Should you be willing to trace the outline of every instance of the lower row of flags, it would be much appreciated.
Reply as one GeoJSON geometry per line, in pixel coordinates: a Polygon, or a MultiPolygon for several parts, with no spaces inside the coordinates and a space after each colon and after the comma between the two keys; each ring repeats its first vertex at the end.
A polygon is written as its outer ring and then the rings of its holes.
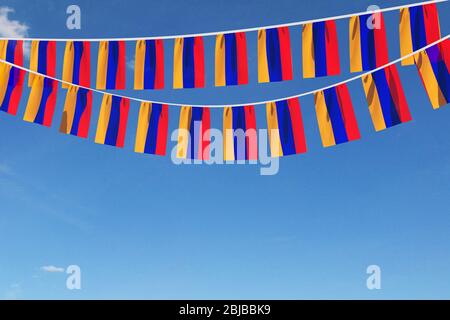
{"type": "MultiPolygon", "coordinates": [[[[396,66],[391,65],[363,76],[362,81],[372,121],[376,132],[411,120],[409,108],[396,66]]],[[[318,124],[323,146],[328,147],[359,139],[360,134],[349,90],[345,84],[340,84],[315,93],[314,99],[318,124]]],[[[266,108],[267,125],[271,156],[276,157],[304,153],[307,149],[300,104],[298,97],[267,103],[266,108]]],[[[256,160],[258,155],[257,142],[255,107],[249,105],[238,107],[224,107],[223,114],[224,160],[256,160]]],[[[447,39],[416,54],[414,60],[434,110],[450,102],[450,40],[447,39]]],[[[198,107],[182,106],[180,111],[177,158],[208,159],[211,138],[208,132],[211,127],[209,107],[198,107]]],[[[165,156],[168,136],[168,105],[148,102],[141,102],[135,142],[135,152],[165,156]]],[[[104,93],[99,115],[95,139],[96,143],[120,147],[124,146],[130,103],[128,98],[104,93]]],[[[60,132],[84,138],[88,137],[92,111],[92,90],[70,85],[67,90],[60,128],[60,132]]],[[[51,127],[57,99],[58,81],[35,73],[23,120],[51,127]]],[[[13,115],[17,114],[26,72],[7,63],[0,63],[0,110],[13,115]]],[[[180,81],[199,81],[194,77],[180,81]]]]}

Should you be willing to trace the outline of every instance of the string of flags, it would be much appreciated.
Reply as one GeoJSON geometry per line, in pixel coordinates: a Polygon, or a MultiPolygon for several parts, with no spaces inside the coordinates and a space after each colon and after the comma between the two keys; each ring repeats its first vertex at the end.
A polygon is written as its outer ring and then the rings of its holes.
{"type": "MultiPolygon", "coordinates": [[[[87,138],[91,127],[92,99],[93,92],[101,92],[103,96],[94,142],[122,148],[125,142],[130,102],[137,99],[112,94],[90,88],[90,41],[71,41],[66,43],[62,81],[55,78],[56,41],[32,41],[29,69],[23,67],[23,40],[0,40],[0,110],[16,116],[23,89],[25,73],[29,73],[28,84],[31,88],[23,120],[49,127],[53,124],[59,82],[67,89],[60,127],[61,133],[87,138]]],[[[378,131],[412,120],[408,104],[395,63],[388,63],[385,26],[382,18],[378,20],[380,28],[368,31],[366,21],[382,13],[375,13],[350,18],[350,56],[352,72],[369,71],[360,76],[374,128],[378,131]]],[[[434,110],[448,103],[450,98],[450,68],[449,37],[440,38],[439,24],[434,3],[401,9],[400,32],[405,38],[401,42],[402,53],[408,53],[399,60],[404,65],[413,60],[432,106],[434,110]]],[[[323,146],[328,147],[360,139],[360,133],[349,90],[344,82],[313,92],[318,125],[323,146]]],[[[265,103],[269,143],[272,158],[307,152],[307,147],[299,96],[265,103]]],[[[338,74],[340,69],[336,30],[334,21],[307,23],[303,27],[303,72],[305,77],[317,77],[338,74]]],[[[258,156],[255,104],[223,107],[223,160],[256,160],[258,156]]],[[[278,27],[258,31],[258,78],[260,82],[283,81],[293,77],[288,27],[278,27]]],[[[208,160],[210,149],[211,111],[209,107],[180,106],[177,158],[208,160]]],[[[238,85],[248,83],[247,50],[245,32],[216,35],[216,86],[238,85]]],[[[141,101],[134,150],[139,153],[153,154],[162,156],[166,154],[168,133],[168,104],[141,101]]],[[[175,38],[174,71],[174,87],[182,88],[204,87],[204,60],[203,37],[175,38]]],[[[136,41],[135,89],[161,89],[164,85],[164,41],[157,39],[136,41]]],[[[101,90],[125,88],[125,41],[102,41],[99,45],[97,85],[101,90]]]]}

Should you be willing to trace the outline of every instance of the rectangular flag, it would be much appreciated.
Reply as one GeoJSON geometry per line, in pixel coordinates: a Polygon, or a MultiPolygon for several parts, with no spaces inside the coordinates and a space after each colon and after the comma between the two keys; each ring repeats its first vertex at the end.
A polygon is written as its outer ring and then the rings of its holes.
{"type": "Polygon", "coordinates": [[[450,77],[449,73],[450,65],[450,40],[447,39],[414,55],[416,65],[425,88],[433,108],[436,109],[449,103],[450,101],[450,77]]]}
{"type": "Polygon", "coordinates": [[[266,110],[270,148],[272,157],[278,157],[302,153],[306,153],[306,143],[300,105],[297,97],[291,99],[267,103],[266,110]]]}
{"type": "MultiPolygon", "coordinates": [[[[52,77],[55,77],[56,73],[56,41],[36,41],[32,41],[31,47],[30,58],[30,70],[52,77]]],[[[30,73],[29,76],[28,86],[30,87],[33,86],[34,79],[37,75],[30,73]]]]}
{"type": "Polygon", "coordinates": [[[345,84],[343,84],[317,92],[314,97],[316,109],[316,114],[323,146],[328,147],[355,140],[360,139],[360,134],[348,88],[345,84]]]}
{"type": "Polygon", "coordinates": [[[158,39],[156,40],[138,40],[136,44],[135,59],[135,72],[134,89],[136,90],[151,89],[160,89],[164,88],[164,53],[163,40],[158,39]]]}
{"type": "Polygon", "coordinates": [[[130,103],[129,99],[108,94],[104,94],[99,116],[95,142],[99,144],[103,144],[123,148],[125,139],[126,129],[129,110],[130,103]]]}
{"type": "Polygon", "coordinates": [[[52,123],[56,103],[57,91],[57,83],[51,79],[42,76],[36,75],[34,79],[23,119],[26,121],[50,127],[52,123]]]}
{"type": "Polygon", "coordinates": [[[203,88],[205,84],[204,55],[204,45],[202,36],[193,37],[179,38],[175,39],[174,52],[173,87],[177,89],[180,88],[203,88]]]}
{"type": "Polygon", "coordinates": [[[210,129],[210,110],[206,107],[198,107],[182,106],[180,112],[179,129],[177,149],[177,158],[186,159],[194,159],[205,160],[209,159],[210,129]]]}
{"type": "Polygon", "coordinates": [[[336,25],[334,20],[320,22],[308,23],[303,26],[302,35],[303,72],[304,78],[312,78],[325,76],[338,75],[340,72],[340,63],[339,56],[338,41],[336,29],[336,25]]]}
{"type": "Polygon", "coordinates": [[[12,115],[16,115],[17,113],[19,103],[21,98],[25,74],[25,72],[13,66],[4,63],[0,63],[0,111],[6,112],[12,115]]]}
{"type": "Polygon", "coordinates": [[[256,124],[256,120],[254,106],[240,106],[238,107],[228,107],[224,108],[223,119],[223,130],[224,160],[226,161],[243,160],[258,160],[258,152],[256,124]]]}
{"type": "MultiPolygon", "coordinates": [[[[66,44],[64,56],[63,71],[62,80],[76,85],[80,85],[86,87],[90,87],[90,42],[86,41],[68,41],[66,44]]],[[[69,88],[70,85],[63,83],[62,86],[64,88],[69,88]]]]}
{"type": "Polygon", "coordinates": [[[92,92],[89,90],[75,86],[70,86],[67,91],[63,114],[59,132],[76,136],[83,138],[87,138],[89,129],[92,110],[92,92]]]}
{"type": "Polygon", "coordinates": [[[104,90],[106,89],[119,90],[125,89],[125,80],[126,76],[125,67],[126,62],[125,49],[125,41],[101,41],[99,44],[97,74],[97,89],[104,90]]]}
{"type": "Polygon", "coordinates": [[[224,86],[248,84],[248,70],[247,59],[246,36],[244,32],[237,32],[239,33],[221,34],[217,35],[216,39],[215,56],[215,86],[224,86]]]}
{"type": "MultiPolygon", "coordinates": [[[[435,3],[432,4],[429,4],[400,9],[400,23],[399,27],[400,37],[400,48],[402,57],[407,55],[441,39],[438,11],[435,3]]],[[[412,65],[414,62],[414,57],[410,57],[402,60],[402,65],[412,65]]]]}
{"type": "Polygon", "coordinates": [[[264,29],[258,30],[258,81],[261,83],[283,81],[293,79],[292,62],[289,27],[277,27],[279,28],[264,29]]]}
{"type": "Polygon", "coordinates": [[[0,40],[0,59],[14,64],[19,66],[23,66],[23,41],[21,40],[0,40]]]}
{"type": "Polygon", "coordinates": [[[350,17],[350,26],[349,30],[350,40],[350,66],[351,72],[369,71],[385,65],[389,62],[387,40],[385,25],[383,16],[381,12],[350,17]]]}
{"type": "Polygon", "coordinates": [[[138,124],[135,145],[135,152],[164,156],[166,154],[166,150],[168,130],[168,105],[146,102],[142,102],[140,108],[138,124]]]}
{"type": "Polygon", "coordinates": [[[392,65],[380,70],[379,70],[367,75],[363,76],[362,80],[372,120],[376,131],[380,131],[385,129],[411,120],[412,119],[396,66],[392,65]]]}

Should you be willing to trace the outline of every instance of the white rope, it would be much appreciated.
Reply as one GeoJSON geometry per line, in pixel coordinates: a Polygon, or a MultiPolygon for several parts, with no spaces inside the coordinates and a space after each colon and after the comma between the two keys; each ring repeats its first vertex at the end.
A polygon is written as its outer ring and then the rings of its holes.
{"type": "Polygon", "coordinates": [[[110,41],[134,41],[141,40],[164,39],[171,39],[183,37],[210,36],[227,33],[248,32],[257,31],[261,29],[284,27],[289,27],[307,24],[310,23],[349,18],[353,16],[358,16],[373,12],[387,12],[412,7],[429,4],[445,2],[449,0],[432,0],[422,2],[390,7],[372,11],[365,11],[331,17],[300,21],[282,24],[270,25],[241,29],[199,33],[161,36],[141,37],[117,38],[10,38],[4,37],[0,39],[9,40],[39,41],[55,41],[59,42],[76,41],[87,41],[91,42],[110,41]]]}
{"type": "Polygon", "coordinates": [[[108,94],[138,102],[146,102],[160,104],[165,104],[179,107],[184,106],[218,108],[243,106],[246,105],[264,105],[270,102],[276,102],[293,98],[297,98],[308,95],[334,87],[343,84],[359,79],[367,75],[395,64],[414,55],[447,39],[450,37],[450,34],[438,40],[411,53],[370,71],[331,85],[314,90],[295,95],[274,99],[262,101],[251,102],[247,102],[236,104],[201,104],[179,103],[164,101],[149,100],[141,99],[123,95],[116,94],[75,84],[40,73],[21,66],[16,65],[10,62],[0,59],[0,62],[17,68],[32,74],[41,76],[68,85],[85,89],[102,94],[108,94]]]}

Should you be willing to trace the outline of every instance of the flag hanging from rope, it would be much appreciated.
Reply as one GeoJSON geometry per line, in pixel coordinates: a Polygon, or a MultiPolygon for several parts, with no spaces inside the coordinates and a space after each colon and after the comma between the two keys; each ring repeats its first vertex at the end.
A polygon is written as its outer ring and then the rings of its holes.
{"type": "MultiPolygon", "coordinates": [[[[63,71],[62,80],[76,85],[80,85],[86,87],[90,87],[91,84],[90,79],[90,42],[86,41],[68,41],[66,44],[64,56],[63,71]]],[[[64,88],[69,88],[71,85],[63,83],[62,86],[64,88]]]]}
{"type": "Polygon", "coordinates": [[[277,157],[295,154],[304,153],[306,152],[306,143],[303,122],[298,98],[293,98],[291,99],[267,103],[266,107],[266,111],[270,148],[272,157],[277,157]]]}
{"type": "Polygon", "coordinates": [[[390,66],[385,68],[363,76],[362,80],[373,124],[377,132],[385,129],[412,120],[409,109],[400,80],[397,69],[395,65],[390,66]]]}
{"type": "MultiPolygon", "coordinates": [[[[30,70],[42,74],[47,75],[51,77],[55,77],[56,73],[56,41],[32,41],[31,47],[30,58],[30,70]]],[[[33,86],[34,80],[37,75],[30,73],[28,83],[29,87],[33,86]]]]}
{"type": "Polygon", "coordinates": [[[206,107],[198,107],[182,106],[180,112],[178,139],[177,150],[177,158],[187,159],[209,160],[210,128],[210,110],[206,107]]]}
{"type": "Polygon", "coordinates": [[[23,66],[23,41],[21,40],[0,40],[0,59],[14,64],[19,66],[23,66]]]}
{"type": "Polygon", "coordinates": [[[215,56],[215,85],[218,86],[243,85],[248,83],[248,69],[247,60],[246,37],[245,32],[237,32],[239,33],[221,34],[217,35],[216,39],[215,56]]]}
{"type": "Polygon", "coordinates": [[[351,72],[369,71],[385,65],[389,62],[388,53],[387,39],[384,20],[382,13],[376,13],[368,14],[350,17],[350,66],[351,72]]]}
{"type": "Polygon", "coordinates": [[[26,121],[50,127],[52,123],[56,102],[58,83],[52,79],[44,77],[45,76],[36,75],[34,79],[23,119],[26,121]]]}
{"type": "Polygon", "coordinates": [[[241,106],[237,107],[228,107],[224,108],[223,117],[223,134],[224,160],[226,161],[243,160],[258,160],[257,132],[256,129],[256,120],[254,106],[241,106]]]}
{"type": "Polygon", "coordinates": [[[282,81],[291,80],[293,79],[292,63],[290,39],[289,27],[277,27],[279,28],[264,29],[258,30],[258,81],[261,83],[282,81]]]}
{"type": "Polygon", "coordinates": [[[135,63],[135,76],[134,89],[136,90],[151,89],[160,89],[164,88],[164,53],[163,40],[158,39],[156,40],[140,40],[136,42],[135,63]]]}
{"type": "Polygon", "coordinates": [[[174,52],[173,86],[175,89],[184,88],[203,88],[205,84],[204,55],[204,49],[203,38],[200,36],[193,37],[179,38],[175,39],[174,52]]]}
{"type": "MultiPolygon", "coordinates": [[[[400,35],[400,48],[402,57],[420,49],[440,39],[441,38],[440,31],[439,18],[436,4],[426,4],[428,5],[423,5],[406,8],[402,8],[400,11],[400,23],[399,27],[400,35]]],[[[403,65],[410,65],[414,64],[414,57],[408,57],[410,58],[403,59],[401,63],[403,65]]]]}
{"type": "Polygon", "coordinates": [[[304,78],[311,78],[335,75],[340,74],[340,68],[338,42],[335,21],[333,20],[312,23],[308,23],[303,26],[302,37],[303,69],[303,74],[304,78]]]}
{"type": "Polygon", "coordinates": [[[99,44],[97,74],[97,89],[104,90],[106,89],[117,90],[125,89],[125,80],[126,76],[125,69],[126,60],[125,53],[125,41],[101,41],[99,44]]]}
{"type": "Polygon", "coordinates": [[[126,129],[129,110],[130,103],[129,99],[108,94],[104,94],[100,111],[95,141],[97,143],[123,148],[125,139],[126,129]]]}
{"type": "Polygon", "coordinates": [[[449,72],[450,66],[450,40],[444,40],[444,41],[426,49],[418,53],[414,56],[416,65],[423,83],[433,108],[436,109],[449,103],[450,101],[450,76],[449,72]]]}
{"type": "Polygon", "coordinates": [[[355,140],[360,139],[360,134],[348,88],[345,84],[342,84],[337,86],[320,91],[315,94],[316,114],[323,146],[327,147],[355,140]]]}
{"type": "Polygon", "coordinates": [[[163,156],[166,154],[166,149],[168,130],[168,105],[146,102],[142,102],[140,108],[135,145],[135,152],[140,153],[153,154],[163,156]]]}
{"type": "Polygon", "coordinates": [[[89,129],[92,110],[92,91],[76,86],[70,86],[67,91],[63,114],[59,132],[76,136],[83,138],[87,138],[89,129]]]}

